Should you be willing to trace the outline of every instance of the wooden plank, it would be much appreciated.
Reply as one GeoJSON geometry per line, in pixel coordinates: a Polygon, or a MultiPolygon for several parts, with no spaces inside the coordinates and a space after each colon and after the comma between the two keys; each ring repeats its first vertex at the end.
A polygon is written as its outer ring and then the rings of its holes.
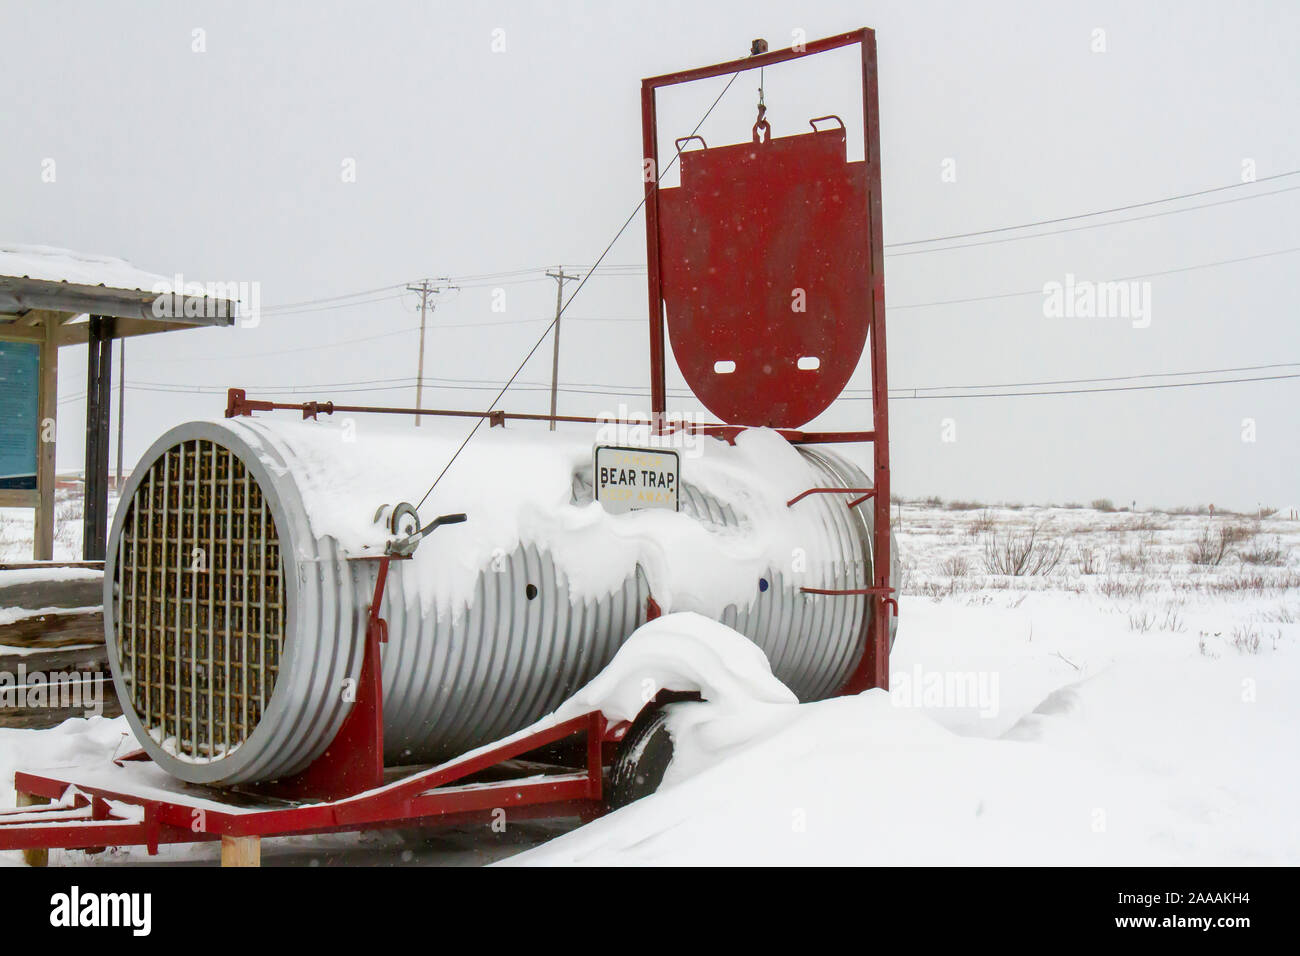
{"type": "Polygon", "coordinates": [[[57,608],[78,609],[101,606],[103,592],[102,576],[44,581],[38,580],[7,584],[4,577],[0,575],[0,608],[19,608],[34,609],[57,608]]]}
{"type": "Polygon", "coordinates": [[[94,645],[76,645],[36,650],[25,650],[21,653],[16,653],[14,648],[0,645],[0,671],[12,674],[16,673],[19,663],[23,664],[28,672],[39,671],[43,673],[76,671],[105,674],[106,679],[111,680],[108,664],[106,645],[102,643],[94,645]]]}
{"type": "Polygon", "coordinates": [[[244,836],[240,837],[222,836],[221,867],[260,867],[260,837],[254,836],[244,836]]]}
{"type": "Polygon", "coordinates": [[[33,557],[38,560],[52,560],[54,543],[56,466],[55,423],[57,419],[57,395],[59,338],[61,321],[58,313],[44,313],[44,340],[41,346],[38,410],[38,452],[37,473],[38,493],[34,534],[33,557]]]}
{"type": "MultiPolygon", "coordinates": [[[[101,644],[96,646],[42,651],[20,655],[6,654],[4,646],[0,645],[0,672],[16,675],[82,674],[89,678],[101,677],[103,682],[98,689],[92,689],[92,693],[101,692],[102,715],[109,718],[119,716],[122,712],[108,664],[106,647],[101,644]]],[[[32,707],[0,706],[0,727],[12,729],[45,729],[57,726],[67,719],[85,717],[88,708],[32,707]]]]}
{"type": "MultiPolygon", "coordinates": [[[[22,853],[24,862],[29,866],[36,867],[47,867],[49,860],[49,850],[44,848],[23,849],[22,853]]],[[[19,791],[16,795],[16,806],[21,807],[28,807],[49,804],[49,798],[29,794],[19,791]]]]}
{"type": "Polygon", "coordinates": [[[45,330],[18,325],[17,322],[0,325],[0,341],[15,341],[40,343],[44,341],[45,330]]]}
{"type": "Polygon", "coordinates": [[[37,508],[40,501],[38,489],[0,489],[0,508],[37,508]]]}
{"type": "Polygon", "coordinates": [[[53,648],[79,644],[104,643],[104,628],[102,611],[97,609],[93,611],[55,612],[27,617],[5,624],[0,624],[0,654],[4,645],[23,648],[53,648]]]}

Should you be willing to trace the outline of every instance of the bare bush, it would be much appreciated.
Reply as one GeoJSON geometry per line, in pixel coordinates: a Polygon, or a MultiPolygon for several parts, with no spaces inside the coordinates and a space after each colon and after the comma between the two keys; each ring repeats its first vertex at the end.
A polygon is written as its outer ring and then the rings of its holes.
{"type": "Polygon", "coordinates": [[[1130,630],[1140,633],[1145,633],[1151,630],[1155,623],[1155,615],[1151,612],[1144,609],[1137,609],[1129,613],[1129,626],[1130,630]]]}
{"type": "Polygon", "coordinates": [[[1260,647],[1260,637],[1253,627],[1245,626],[1234,627],[1233,636],[1231,642],[1232,646],[1242,653],[1255,654],[1259,653],[1260,647]]]}
{"type": "Polygon", "coordinates": [[[980,509],[984,507],[982,503],[971,501],[955,500],[949,502],[946,506],[948,510],[955,511],[970,511],[980,509]]]}
{"type": "Polygon", "coordinates": [[[1220,524],[1203,526],[1200,533],[1188,550],[1188,559],[1193,565],[1218,567],[1232,551],[1234,545],[1250,536],[1249,530],[1236,525],[1220,524]]]}
{"type": "Polygon", "coordinates": [[[1102,498],[1091,501],[1091,508],[1097,511],[1107,513],[1113,513],[1119,510],[1115,505],[1111,499],[1106,498],[1102,498]]]}
{"type": "Polygon", "coordinates": [[[984,534],[984,565],[989,574],[1016,576],[1050,574],[1058,565],[1065,553],[1066,541],[1063,537],[1053,538],[1045,536],[1045,526],[1036,523],[1027,531],[1018,532],[1010,530],[999,536],[994,530],[984,534]]]}
{"type": "Polygon", "coordinates": [[[1127,581],[1116,578],[1105,578],[1100,581],[1098,588],[1103,595],[1112,598],[1140,598],[1146,591],[1149,585],[1143,580],[1127,581]]]}
{"type": "Polygon", "coordinates": [[[1286,592],[1300,588],[1300,574],[1289,572],[1271,575],[1267,575],[1256,572],[1252,574],[1240,574],[1220,579],[1212,579],[1195,585],[1193,589],[1211,593],[1255,592],[1262,593],[1277,591],[1286,592]]]}
{"type": "Polygon", "coordinates": [[[968,534],[972,537],[976,537],[990,532],[996,527],[996,521],[991,511],[986,507],[972,522],[968,527],[968,534]]]}
{"type": "Polygon", "coordinates": [[[1129,570],[1137,572],[1146,572],[1150,565],[1150,552],[1144,543],[1139,543],[1132,551],[1122,551],[1117,555],[1116,560],[1119,565],[1129,570]]]}
{"type": "Polygon", "coordinates": [[[1272,566],[1282,566],[1285,562],[1287,551],[1282,545],[1279,537],[1274,537],[1271,544],[1256,540],[1250,548],[1243,549],[1240,553],[1241,560],[1248,564],[1272,566]]]}
{"type": "Polygon", "coordinates": [[[965,556],[956,554],[950,556],[941,563],[940,568],[941,573],[951,578],[965,577],[968,573],[969,569],[969,564],[965,556]]]}
{"type": "Polygon", "coordinates": [[[1100,567],[1100,561],[1097,549],[1089,547],[1080,547],[1078,550],[1077,561],[1077,565],[1081,573],[1085,575],[1093,575],[1099,573],[1100,567]]]}
{"type": "Polygon", "coordinates": [[[1280,623],[1295,623],[1298,618],[1297,613],[1291,609],[1284,601],[1273,611],[1265,613],[1264,620],[1280,623]]]}

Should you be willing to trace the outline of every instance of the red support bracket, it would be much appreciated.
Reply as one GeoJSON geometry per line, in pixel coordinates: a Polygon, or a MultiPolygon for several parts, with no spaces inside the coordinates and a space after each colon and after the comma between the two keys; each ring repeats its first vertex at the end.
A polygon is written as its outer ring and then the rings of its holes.
{"type": "Polygon", "coordinates": [[[391,561],[404,559],[398,556],[386,555],[374,558],[359,558],[355,560],[377,560],[379,564],[375,587],[367,618],[363,664],[353,705],[328,748],[308,767],[294,776],[255,788],[282,797],[306,797],[331,800],[344,798],[381,786],[384,778],[383,703],[380,645],[387,643],[387,623],[379,613],[391,561]]]}
{"type": "Polygon", "coordinates": [[[800,588],[800,592],[813,594],[835,596],[874,595],[885,595],[887,603],[894,603],[896,610],[897,606],[893,598],[888,596],[895,592],[895,588],[883,586],[854,589],[828,589],[805,587],[800,588]]]}
{"type": "Polygon", "coordinates": [[[787,502],[787,507],[791,507],[803,499],[815,494],[830,494],[845,493],[861,495],[847,504],[850,509],[875,496],[875,490],[871,488],[814,487],[802,492],[787,502]]]}

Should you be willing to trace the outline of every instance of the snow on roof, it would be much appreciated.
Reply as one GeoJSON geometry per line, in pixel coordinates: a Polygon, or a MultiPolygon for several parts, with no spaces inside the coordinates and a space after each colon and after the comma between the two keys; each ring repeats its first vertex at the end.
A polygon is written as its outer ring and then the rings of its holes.
{"type": "Polygon", "coordinates": [[[0,277],[12,277],[59,282],[85,286],[99,286],[115,289],[152,292],[170,289],[171,279],[141,270],[120,258],[79,252],[50,246],[0,243],[0,277]]]}

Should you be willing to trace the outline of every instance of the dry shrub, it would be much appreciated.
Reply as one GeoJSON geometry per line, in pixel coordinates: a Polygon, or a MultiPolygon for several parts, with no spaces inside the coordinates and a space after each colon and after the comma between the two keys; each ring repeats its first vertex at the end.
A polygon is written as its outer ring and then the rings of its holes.
{"type": "Polygon", "coordinates": [[[984,565],[989,574],[1013,576],[1038,575],[1051,574],[1065,554],[1066,542],[1063,537],[1047,537],[1045,525],[1036,523],[1027,531],[1010,530],[1001,535],[991,531],[984,535],[984,565]]]}
{"type": "Polygon", "coordinates": [[[1260,647],[1260,637],[1253,627],[1244,627],[1240,626],[1234,628],[1233,635],[1231,642],[1232,646],[1242,653],[1255,654],[1259,653],[1260,647]]]}
{"type": "Polygon", "coordinates": [[[1139,598],[1146,592],[1148,585],[1144,580],[1140,579],[1131,582],[1116,578],[1105,578],[1099,582],[1098,590],[1104,595],[1111,598],[1139,598]]]}
{"type": "Polygon", "coordinates": [[[1283,548],[1279,537],[1274,537],[1272,543],[1256,541],[1250,548],[1244,549],[1239,553],[1242,561],[1249,564],[1272,566],[1282,566],[1285,562],[1287,551],[1283,548]]]}
{"type": "Polygon", "coordinates": [[[942,562],[940,566],[940,571],[948,577],[953,578],[965,577],[968,573],[969,569],[969,564],[965,556],[961,555],[951,555],[942,562]]]}
{"type": "Polygon", "coordinates": [[[1234,545],[1249,539],[1253,533],[1244,526],[1221,523],[1216,525],[1205,525],[1188,550],[1188,559],[1192,564],[1206,567],[1217,566],[1232,552],[1234,545]]]}
{"type": "Polygon", "coordinates": [[[971,537],[975,537],[989,533],[995,528],[996,522],[992,512],[986,507],[980,514],[976,516],[972,522],[968,527],[968,533],[971,537]]]}

